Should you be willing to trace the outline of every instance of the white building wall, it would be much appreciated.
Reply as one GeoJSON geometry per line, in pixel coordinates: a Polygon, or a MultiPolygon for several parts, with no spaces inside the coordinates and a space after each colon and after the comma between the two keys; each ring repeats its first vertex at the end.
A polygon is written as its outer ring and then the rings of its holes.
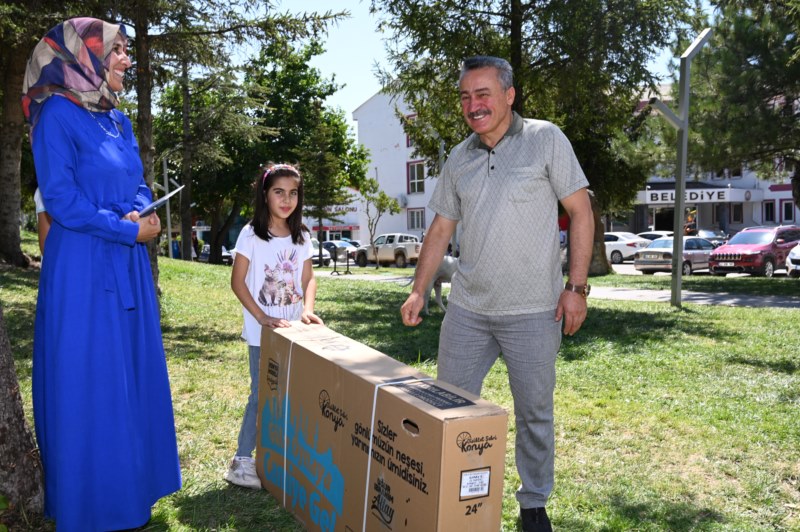
{"type": "MultiPolygon", "coordinates": [[[[398,199],[402,210],[398,215],[383,214],[378,224],[376,235],[389,232],[402,232],[422,237],[422,233],[430,226],[434,213],[426,208],[436,182],[426,175],[423,192],[410,193],[408,189],[408,164],[414,162],[425,162],[421,158],[413,156],[413,147],[408,146],[407,138],[395,110],[399,108],[404,115],[410,115],[414,112],[399,98],[379,92],[365,102],[354,111],[353,118],[357,123],[358,141],[369,150],[370,161],[368,175],[378,180],[381,190],[391,197],[398,199]],[[409,209],[424,209],[424,227],[419,229],[409,229],[409,209]]],[[[367,219],[363,204],[359,204],[359,214],[360,240],[364,241],[368,240],[367,219]]]]}

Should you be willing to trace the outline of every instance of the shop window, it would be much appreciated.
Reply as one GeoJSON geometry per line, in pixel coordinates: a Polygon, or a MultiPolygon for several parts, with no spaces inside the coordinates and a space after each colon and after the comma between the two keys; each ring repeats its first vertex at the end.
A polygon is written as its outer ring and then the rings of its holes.
{"type": "Polygon", "coordinates": [[[795,206],[792,200],[781,200],[782,208],[782,223],[793,222],[795,219],[795,206]]]}
{"type": "Polygon", "coordinates": [[[771,201],[765,201],[763,204],[763,222],[770,222],[774,223],[776,221],[775,212],[775,200],[771,201]]]}
{"type": "Polygon", "coordinates": [[[743,203],[731,203],[731,223],[738,224],[743,223],[743,203]]]}

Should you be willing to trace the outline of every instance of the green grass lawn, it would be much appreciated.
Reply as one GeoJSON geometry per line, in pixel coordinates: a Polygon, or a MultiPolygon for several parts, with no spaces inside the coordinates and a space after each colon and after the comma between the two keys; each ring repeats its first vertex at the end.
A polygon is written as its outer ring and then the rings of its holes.
{"type": "MultiPolygon", "coordinates": [[[[591,299],[587,322],[576,337],[565,338],[557,364],[556,415],[556,484],[548,509],[557,530],[800,530],[800,356],[797,351],[800,310],[731,308],[685,304],[680,310],[665,304],[591,299]]],[[[163,332],[170,372],[184,484],[183,490],[158,502],[147,530],[301,530],[267,493],[229,486],[221,477],[234,450],[248,387],[246,347],[240,339],[241,309],[229,288],[230,267],[160,259],[163,332]]],[[[438,331],[443,315],[433,304],[431,314],[418,328],[403,328],[398,311],[410,288],[395,283],[359,280],[359,274],[334,280],[328,269],[318,270],[319,288],[317,309],[329,327],[435,376],[438,331]]],[[[0,296],[17,366],[23,400],[30,414],[31,343],[38,271],[4,267],[0,269],[0,296]]],[[[781,285],[783,293],[798,294],[799,281],[787,279],[723,279],[698,277],[684,280],[684,290],[722,289],[734,293],[767,293],[781,285]]],[[[503,530],[516,531],[517,504],[513,494],[519,482],[513,465],[513,419],[510,425],[505,487],[503,530]]],[[[494,366],[484,385],[484,396],[512,411],[503,360],[494,366]]],[[[592,284],[669,288],[669,278],[616,275],[592,280],[592,284]]],[[[52,530],[52,524],[30,523],[32,528],[52,530]]]]}

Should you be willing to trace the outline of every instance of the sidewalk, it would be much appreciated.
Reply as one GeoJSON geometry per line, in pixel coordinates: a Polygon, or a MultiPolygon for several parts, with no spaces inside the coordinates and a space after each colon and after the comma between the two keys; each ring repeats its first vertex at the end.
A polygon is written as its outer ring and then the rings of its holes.
{"type": "MultiPolygon", "coordinates": [[[[800,297],[792,296],[768,296],[740,295],[724,293],[709,293],[695,292],[683,290],[681,296],[682,303],[750,307],[770,307],[796,309],[800,309],[800,297]]],[[[671,290],[647,290],[597,286],[591,289],[590,298],[635,301],[648,301],[669,303],[671,299],[671,290]]]]}
{"type": "MultiPolygon", "coordinates": [[[[740,295],[724,293],[706,293],[683,290],[681,299],[682,303],[762,308],[767,307],[794,309],[800,309],[800,296],[770,296],[740,295]]],[[[671,300],[671,290],[648,290],[598,286],[593,286],[589,298],[614,300],[663,302],[668,304],[671,300]]],[[[324,276],[332,278],[396,283],[402,285],[408,284],[412,279],[413,271],[409,271],[409,275],[374,275],[370,274],[348,275],[336,275],[324,276]]],[[[444,285],[449,287],[448,282],[444,285]]]]}

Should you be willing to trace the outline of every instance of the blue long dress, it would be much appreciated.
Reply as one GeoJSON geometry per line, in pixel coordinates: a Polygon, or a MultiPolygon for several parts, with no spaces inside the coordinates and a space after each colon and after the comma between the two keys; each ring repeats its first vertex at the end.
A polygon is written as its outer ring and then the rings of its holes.
{"type": "Polygon", "coordinates": [[[146,246],[136,242],[137,224],[120,218],[150,202],[152,196],[143,179],[143,171],[130,121],[117,111],[96,114],[106,133],[85,109],[57,95],[46,100],[32,138],[35,165],[44,203],[54,222],[46,240],[36,315],[33,368],[33,399],[35,427],[45,473],[45,515],[55,519],[58,532],[116,530],[141,526],[149,520],[151,507],[160,497],[178,490],[181,484],[171,397],[159,321],[159,313],[146,246]]]}

